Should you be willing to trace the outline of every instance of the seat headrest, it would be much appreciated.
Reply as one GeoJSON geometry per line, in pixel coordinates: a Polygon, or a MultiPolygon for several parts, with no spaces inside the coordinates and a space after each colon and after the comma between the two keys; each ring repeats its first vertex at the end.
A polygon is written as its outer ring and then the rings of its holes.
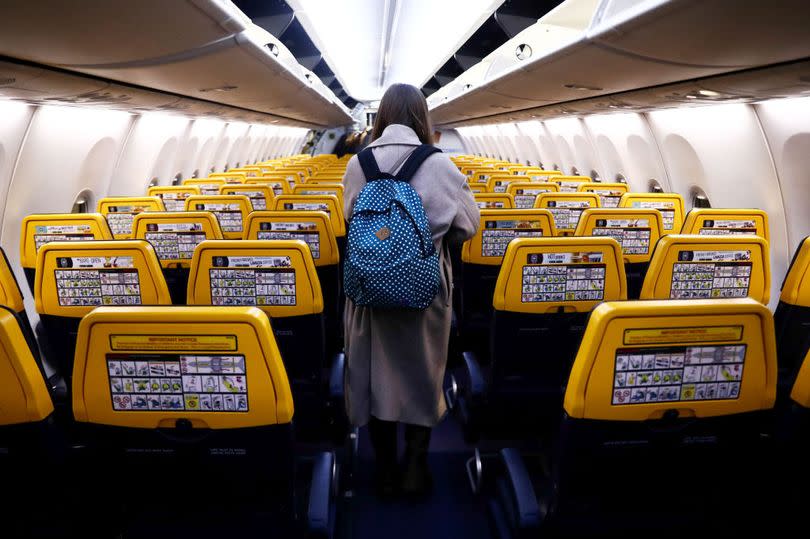
{"type": "Polygon", "coordinates": [[[133,232],[132,224],[135,216],[140,213],[166,211],[162,199],[156,196],[149,196],[145,197],[106,197],[99,200],[97,212],[104,215],[115,239],[131,239],[133,232]]]}
{"type": "Polygon", "coordinates": [[[679,417],[713,417],[773,408],[776,393],[777,365],[773,320],[767,307],[749,298],[735,300],[657,301],[606,302],[600,305],[592,312],[568,381],[564,402],[565,413],[574,418],[620,421],[641,421],[660,418],[675,411],[679,417]]]}
{"type": "Polygon", "coordinates": [[[496,284],[493,300],[493,305],[496,310],[528,313],[587,312],[603,301],[627,299],[626,280],[620,245],[613,238],[581,237],[552,238],[522,238],[513,240],[508,246],[496,284]]]}
{"type": "Polygon", "coordinates": [[[73,241],[112,240],[113,236],[104,216],[99,213],[87,213],[83,214],[36,214],[25,217],[22,226],[20,245],[22,268],[34,268],[36,264],[37,253],[42,246],[48,243],[58,241],[73,241]]]}
{"type": "Polygon", "coordinates": [[[716,235],[757,235],[769,241],[769,230],[767,212],[758,209],[696,208],[687,213],[681,234],[716,235]]]}
{"type": "Polygon", "coordinates": [[[328,215],[321,211],[254,211],[247,218],[245,240],[303,240],[309,247],[316,267],[339,264],[339,254],[335,235],[328,215]]]}
{"type": "Polygon", "coordinates": [[[504,209],[500,210],[480,210],[479,226],[474,236],[464,243],[461,255],[462,261],[467,263],[489,265],[500,265],[508,244],[514,239],[519,238],[552,237],[556,235],[551,214],[548,210],[538,209],[504,209]]]}
{"type": "Polygon", "coordinates": [[[148,196],[156,196],[162,200],[167,211],[172,212],[185,211],[185,201],[189,196],[202,194],[199,185],[182,185],[180,186],[153,186],[148,189],[148,196]]]}
{"type": "Polygon", "coordinates": [[[593,193],[575,192],[559,192],[557,193],[546,193],[540,194],[536,197],[534,208],[548,208],[554,217],[555,225],[558,235],[565,236],[573,235],[583,211],[588,208],[599,208],[599,196],[593,193]]]}
{"type": "Polygon", "coordinates": [[[217,217],[223,236],[227,239],[242,239],[244,232],[244,226],[247,216],[252,210],[250,199],[243,195],[200,195],[186,198],[186,211],[204,211],[211,212],[217,217]]]}
{"type": "Polygon", "coordinates": [[[663,231],[665,235],[670,234],[676,234],[680,232],[682,228],[684,219],[684,201],[681,195],[673,193],[627,193],[622,196],[619,203],[619,207],[632,208],[651,208],[661,211],[664,227],[663,231]]]}
{"type": "Polygon", "coordinates": [[[203,241],[224,239],[218,220],[212,212],[183,212],[149,212],[136,215],[133,225],[135,239],[146,240],[152,245],[160,261],[161,266],[165,268],[174,267],[189,267],[195,247],[203,241]]]}
{"type": "Polygon", "coordinates": [[[290,423],[293,413],[293,402],[286,371],[266,315],[254,307],[102,307],[84,317],[79,326],[73,373],[73,410],[76,421],[105,425],[147,429],[174,428],[181,419],[190,420],[194,428],[226,429],[254,427],[290,423]]]}
{"type": "Polygon", "coordinates": [[[663,223],[660,212],[654,209],[610,208],[589,208],[582,213],[574,236],[607,236],[616,239],[621,245],[625,261],[629,263],[644,263],[649,262],[656,245],[662,234],[663,223]]]}

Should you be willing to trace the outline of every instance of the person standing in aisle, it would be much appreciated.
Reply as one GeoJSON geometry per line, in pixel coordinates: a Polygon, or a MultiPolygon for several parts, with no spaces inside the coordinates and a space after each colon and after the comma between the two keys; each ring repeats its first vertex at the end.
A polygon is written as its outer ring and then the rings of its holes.
{"type": "MultiPolygon", "coordinates": [[[[397,83],[386,91],[381,101],[368,148],[349,161],[344,178],[345,214],[349,220],[345,281],[347,296],[344,320],[346,363],[344,378],[347,411],[350,422],[356,426],[367,425],[376,458],[375,481],[378,495],[425,495],[432,490],[432,480],[427,461],[431,430],[443,417],[446,411],[443,387],[452,317],[452,270],[448,247],[474,236],[479,224],[479,211],[466,180],[447,156],[432,147],[432,128],[425,98],[416,87],[397,83]],[[380,204],[380,192],[411,190],[401,185],[371,194],[363,190],[377,178],[392,177],[399,174],[419,197],[404,197],[418,206],[416,220],[409,214],[392,230],[383,225],[376,233],[379,243],[375,246],[373,237],[361,243],[375,253],[392,245],[396,235],[411,237],[410,222],[416,227],[423,210],[427,220],[424,231],[432,239],[431,253],[437,261],[434,289],[419,308],[380,307],[375,302],[352,299],[350,291],[366,289],[349,280],[358,280],[351,264],[360,249],[353,240],[352,221],[367,218],[356,207],[380,204]],[[405,451],[402,466],[398,462],[397,423],[404,423],[405,451]]],[[[394,294],[413,289],[414,271],[406,271],[401,274],[389,274],[396,284],[394,294]]],[[[428,271],[426,279],[420,273],[418,287],[433,277],[428,271]]],[[[408,205],[391,205],[402,209],[408,205]]]]}

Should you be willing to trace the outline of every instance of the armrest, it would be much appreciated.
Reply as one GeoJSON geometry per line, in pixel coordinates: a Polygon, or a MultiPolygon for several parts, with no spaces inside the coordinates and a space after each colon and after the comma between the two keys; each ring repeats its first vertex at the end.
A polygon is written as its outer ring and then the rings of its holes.
{"type": "Polygon", "coordinates": [[[329,394],[330,398],[337,398],[342,399],[344,394],[344,377],[345,355],[343,352],[338,352],[332,359],[329,374],[329,394]]]}
{"type": "Polygon", "coordinates": [[[332,536],[332,487],[334,460],[334,454],[330,452],[325,452],[317,454],[313,464],[307,516],[307,524],[309,537],[327,538],[332,536]]]}
{"type": "Polygon", "coordinates": [[[529,475],[522,458],[517,450],[513,448],[506,448],[499,451],[503,463],[507,481],[504,482],[510,489],[510,493],[514,503],[516,523],[519,529],[535,528],[539,526],[540,520],[540,508],[529,475]]]}
{"type": "Polygon", "coordinates": [[[469,380],[469,385],[468,389],[473,397],[482,397],[486,391],[486,382],[479,362],[474,352],[468,351],[462,353],[465,364],[469,380]]]}

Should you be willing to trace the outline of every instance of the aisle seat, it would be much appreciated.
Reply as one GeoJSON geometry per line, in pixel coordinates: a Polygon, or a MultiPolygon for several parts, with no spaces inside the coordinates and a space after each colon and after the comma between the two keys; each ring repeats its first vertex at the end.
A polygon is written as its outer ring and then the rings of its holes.
{"type": "Polygon", "coordinates": [[[663,222],[659,211],[651,209],[611,208],[589,208],[582,213],[574,236],[609,236],[617,240],[622,246],[626,274],[628,282],[628,299],[638,299],[653,251],[662,234],[663,222]]]}
{"type": "Polygon", "coordinates": [[[339,249],[343,250],[342,242],[345,242],[346,230],[346,224],[343,213],[343,208],[340,204],[336,195],[310,195],[292,194],[279,196],[275,198],[273,210],[280,211],[322,211],[328,214],[338,243],[339,249]]]}
{"type": "Polygon", "coordinates": [[[800,244],[794,254],[781,288],[780,298],[774,315],[779,363],[779,398],[785,396],[790,390],[804,359],[810,348],[810,237],[806,237],[800,244]]]}
{"type": "Polygon", "coordinates": [[[586,182],[581,184],[577,187],[578,192],[588,192],[597,194],[600,199],[600,206],[606,208],[618,208],[622,196],[629,191],[628,185],[624,183],[608,183],[586,182]]]}
{"type": "Polygon", "coordinates": [[[131,239],[133,231],[132,225],[135,215],[145,212],[153,212],[166,211],[163,201],[156,196],[148,197],[105,197],[100,199],[98,203],[97,212],[104,216],[115,239],[131,239]]]}
{"type": "Polygon", "coordinates": [[[493,193],[506,193],[508,187],[511,183],[519,181],[519,178],[510,174],[497,174],[490,177],[487,182],[487,191],[493,193]]]}
{"type": "Polygon", "coordinates": [[[112,240],[113,236],[106,219],[99,213],[86,213],[84,214],[33,214],[24,218],[21,229],[20,248],[20,260],[29,288],[33,295],[36,272],[37,253],[43,245],[52,242],[104,240],[112,240]]]}
{"type": "Polygon", "coordinates": [[[661,211],[664,227],[664,234],[677,234],[683,229],[684,215],[684,201],[681,195],[673,193],[634,193],[630,192],[623,195],[619,203],[619,207],[634,208],[652,208],[661,211]]]}
{"type": "Polygon", "coordinates": [[[535,201],[538,195],[544,193],[554,193],[559,192],[559,185],[552,182],[533,182],[522,180],[517,180],[510,183],[505,191],[513,196],[516,209],[525,209],[534,208],[535,201]]]}
{"type": "Polygon", "coordinates": [[[342,335],[340,331],[343,301],[342,292],[342,275],[339,269],[340,258],[335,235],[328,215],[321,211],[282,211],[253,212],[247,217],[245,240],[302,240],[309,246],[323,294],[326,332],[327,336],[327,348],[330,352],[339,350],[342,335]]]}
{"type": "Polygon", "coordinates": [[[704,208],[694,208],[686,215],[681,234],[713,235],[757,235],[769,241],[769,229],[767,213],[757,209],[704,208]]]}
{"type": "Polygon", "coordinates": [[[508,244],[516,238],[533,237],[554,237],[555,233],[552,216],[548,210],[535,209],[521,210],[514,209],[492,210],[480,210],[479,226],[474,236],[463,244],[461,252],[459,304],[456,311],[463,340],[484,354],[488,352],[486,345],[492,310],[492,301],[495,285],[508,244]],[[482,349],[474,343],[484,345],[482,349]]]}
{"type": "Polygon", "coordinates": [[[274,197],[274,192],[269,186],[258,184],[227,184],[220,186],[219,195],[240,195],[247,196],[250,201],[252,210],[267,210],[272,204],[272,200],[274,197]]]}
{"type": "Polygon", "coordinates": [[[34,296],[36,309],[40,316],[49,351],[52,355],[49,359],[66,379],[71,376],[77,329],[81,318],[98,306],[117,305],[171,305],[171,298],[163,276],[157,255],[150,243],[142,240],[105,241],[99,240],[82,242],[55,242],[43,246],[38,253],[34,296]]]}
{"type": "Polygon", "coordinates": [[[637,534],[666,526],[666,535],[681,536],[700,526],[706,529],[738,530],[761,512],[762,498],[750,493],[760,492],[769,469],[761,434],[774,406],[777,364],[771,312],[763,304],[749,298],[723,301],[638,301],[602,303],[591,315],[566,387],[562,419],[545,473],[529,474],[533,458],[510,448],[501,452],[503,471],[491,507],[502,516],[514,513],[516,507],[537,509],[532,519],[510,521],[516,536],[529,536],[541,528],[547,533],[561,530],[571,536],[637,534]],[[521,490],[516,504],[515,489],[521,490]]]}
{"type": "Polygon", "coordinates": [[[36,348],[35,342],[30,340],[26,334],[18,313],[3,303],[0,307],[0,378],[3,382],[3,389],[0,393],[0,469],[7,484],[17,489],[25,482],[37,478],[36,470],[52,473],[47,460],[48,455],[56,455],[62,449],[57,446],[54,404],[36,348]]]}
{"type": "Polygon", "coordinates": [[[185,305],[189,270],[194,251],[197,245],[206,240],[220,240],[224,238],[215,214],[207,212],[148,212],[136,216],[133,225],[135,239],[147,240],[153,247],[160,262],[163,274],[172,299],[174,305],[185,305]]]}
{"type": "Polygon", "coordinates": [[[338,201],[338,206],[343,209],[344,205],[344,186],[340,183],[327,183],[310,182],[303,184],[299,184],[294,187],[292,194],[301,195],[333,195],[337,197],[338,201]]]}
{"type": "Polygon", "coordinates": [[[553,215],[558,236],[572,236],[576,229],[581,215],[586,208],[599,208],[599,196],[593,193],[561,192],[557,193],[542,193],[536,196],[534,207],[548,209],[553,215]]]}
{"type": "Polygon", "coordinates": [[[294,518],[307,522],[311,532],[330,529],[334,519],[333,474],[334,456],[325,452],[316,454],[309,488],[304,488],[295,471],[302,469],[291,428],[296,407],[283,361],[266,314],[254,307],[102,307],[87,315],[80,324],[73,382],[73,410],[91,458],[86,462],[91,503],[123,504],[160,522],[178,513],[195,512],[217,523],[227,519],[227,529],[237,534],[253,531],[257,510],[267,525],[283,536],[292,536],[299,525],[294,518]],[[168,505],[165,496],[155,496],[156,480],[178,486],[168,505]],[[308,516],[297,516],[293,507],[309,506],[308,516]],[[309,502],[298,497],[308,493],[309,502]],[[91,473],[100,469],[109,473],[91,473]]]}
{"type": "Polygon", "coordinates": [[[208,196],[213,195],[218,195],[220,187],[226,183],[223,178],[206,178],[204,179],[189,179],[183,180],[182,185],[184,186],[195,187],[199,188],[200,192],[199,194],[208,196]]]}
{"type": "Polygon", "coordinates": [[[185,211],[185,199],[190,196],[203,194],[198,185],[184,185],[180,186],[153,186],[148,189],[147,196],[156,196],[163,201],[166,211],[173,212],[185,211]]]}
{"type": "Polygon", "coordinates": [[[335,402],[342,404],[342,388],[330,399],[330,377],[343,372],[343,355],[339,354],[327,360],[323,297],[315,265],[308,245],[300,240],[225,240],[202,242],[195,251],[189,278],[188,305],[241,306],[258,306],[272,319],[272,328],[286,368],[300,415],[297,430],[299,434],[324,435],[324,418],[333,419],[326,412],[336,409],[335,402]]]}
{"type": "Polygon", "coordinates": [[[612,238],[549,237],[514,239],[507,247],[492,299],[493,311],[490,329],[489,367],[474,353],[464,352],[467,378],[458,408],[468,439],[475,440],[481,433],[485,438],[534,436],[541,424],[548,428],[560,414],[564,387],[590,312],[602,301],[626,300],[626,282],[620,244],[612,238]]]}
{"type": "Polygon", "coordinates": [[[723,236],[669,235],[661,238],[655,249],[641,289],[640,299],[721,299],[750,297],[764,304],[770,301],[770,261],[768,241],[756,236],[723,236]]]}
{"type": "Polygon", "coordinates": [[[473,195],[476,203],[479,209],[515,209],[514,200],[511,195],[504,193],[492,193],[487,192],[483,193],[474,193],[473,195]]]}
{"type": "Polygon", "coordinates": [[[186,199],[186,211],[204,211],[211,212],[217,217],[224,239],[242,239],[244,232],[244,226],[247,216],[252,210],[250,199],[243,195],[204,195],[202,196],[193,196],[186,199]]]}

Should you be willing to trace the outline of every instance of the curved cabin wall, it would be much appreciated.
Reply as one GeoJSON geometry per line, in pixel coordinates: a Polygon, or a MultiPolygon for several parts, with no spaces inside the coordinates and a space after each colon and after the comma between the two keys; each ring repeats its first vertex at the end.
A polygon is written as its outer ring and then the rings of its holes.
{"type": "MultiPolygon", "coordinates": [[[[89,211],[94,211],[97,200],[106,196],[143,195],[152,178],[157,178],[159,185],[171,185],[176,178],[205,177],[211,172],[224,171],[224,167],[298,153],[306,137],[307,129],[223,121],[218,119],[199,119],[159,113],[131,114],[126,112],[93,107],[35,106],[15,101],[0,100],[0,194],[4,195],[0,207],[0,241],[21,283],[26,282],[19,266],[19,238],[22,219],[30,213],[70,212],[77,197],[82,194],[89,211]]],[[[27,287],[22,286],[29,313],[35,313],[27,287]]]]}
{"type": "Polygon", "coordinates": [[[810,97],[766,101],[755,104],[722,104],[654,110],[649,112],[588,115],[518,123],[508,127],[487,125],[457,128],[467,151],[562,170],[569,174],[574,166],[584,176],[596,171],[601,181],[612,181],[621,175],[634,191],[648,192],[653,179],[665,190],[682,194],[689,210],[693,206],[692,194],[696,188],[706,193],[713,207],[750,207],[764,209],[769,214],[772,282],[771,287],[771,308],[778,302],[780,286],[793,253],[803,238],[810,234],[810,142],[810,97]],[[507,149],[517,149],[517,155],[512,157],[507,149]]]}

